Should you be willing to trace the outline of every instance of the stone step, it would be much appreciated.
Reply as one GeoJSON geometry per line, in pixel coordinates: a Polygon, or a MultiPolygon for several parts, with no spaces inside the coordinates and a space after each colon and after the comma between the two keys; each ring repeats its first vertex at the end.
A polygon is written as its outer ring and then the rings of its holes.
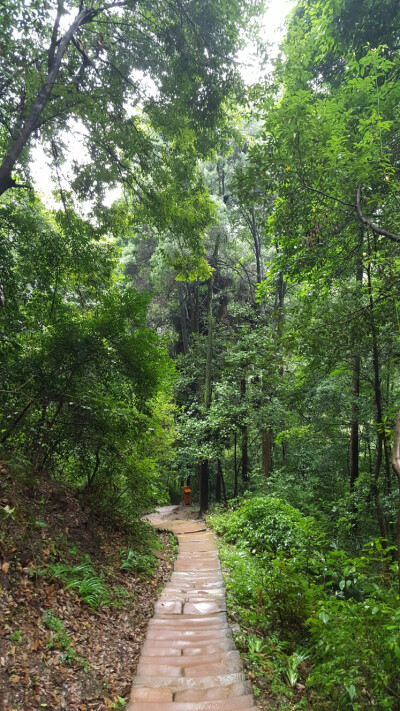
{"type": "Polygon", "coordinates": [[[178,629],[186,630],[215,629],[227,627],[226,615],[222,612],[216,614],[213,618],[206,616],[203,618],[199,618],[195,616],[185,615],[165,615],[152,618],[149,623],[149,629],[178,629]]]}
{"type": "Polygon", "coordinates": [[[225,627],[221,627],[220,629],[212,628],[195,629],[195,630],[183,628],[184,629],[152,627],[148,629],[146,636],[146,640],[175,641],[179,642],[184,641],[188,641],[198,643],[202,640],[211,641],[219,641],[224,638],[232,639],[232,633],[228,625],[225,627]]]}
{"type": "Polygon", "coordinates": [[[130,700],[132,702],[142,701],[143,702],[192,702],[221,700],[234,697],[239,697],[251,694],[251,685],[247,682],[238,683],[223,687],[213,687],[201,690],[190,689],[174,692],[171,688],[163,689],[143,687],[136,687],[132,689],[130,700]]]}
{"type": "Polygon", "coordinates": [[[193,638],[180,639],[174,634],[171,639],[146,638],[142,649],[149,648],[155,649],[160,648],[160,649],[177,648],[182,650],[182,653],[186,654],[191,649],[195,651],[197,649],[205,649],[205,655],[207,652],[208,647],[216,645],[225,649],[228,644],[230,649],[236,649],[232,636],[218,636],[217,640],[214,636],[209,636],[206,638],[199,639],[197,635],[193,638]]]}
{"type": "Polygon", "coordinates": [[[236,650],[226,651],[218,651],[202,655],[177,655],[171,654],[168,658],[168,655],[160,655],[160,661],[157,661],[157,656],[148,654],[145,650],[142,650],[140,657],[140,663],[144,662],[148,663],[163,664],[168,664],[184,666],[189,666],[214,663],[235,661],[236,663],[241,661],[240,654],[236,650]]]}
{"type": "Polygon", "coordinates": [[[229,652],[219,652],[208,655],[155,656],[151,655],[141,654],[137,670],[138,674],[146,675],[159,674],[163,675],[167,674],[174,677],[183,676],[187,677],[198,676],[207,676],[211,674],[225,674],[243,671],[240,655],[237,651],[233,650],[229,652]]]}
{"type": "Polygon", "coordinates": [[[163,641],[146,640],[142,648],[142,654],[150,656],[191,656],[206,655],[221,652],[233,651],[235,648],[234,640],[224,639],[218,642],[212,639],[206,644],[196,643],[188,641],[182,641],[174,645],[169,641],[161,640],[163,641]]]}
{"type": "Polygon", "coordinates": [[[247,695],[235,699],[231,699],[216,701],[188,702],[150,702],[134,701],[129,703],[125,711],[243,711],[249,709],[255,709],[255,703],[251,696],[247,695]]]}
{"type": "MultiPolygon", "coordinates": [[[[191,678],[208,677],[212,675],[219,676],[240,672],[242,668],[241,663],[234,660],[227,662],[212,662],[205,664],[186,663],[181,665],[178,662],[166,664],[163,660],[159,663],[154,663],[140,659],[137,669],[137,675],[152,676],[164,675],[175,679],[180,677],[191,678]]],[[[193,658],[187,657],[188,660],[193,658]]]]}
{"type": "Polygon", "coordinates": [[[228,686],[219,686],[201,690],[191,689],[187,689],[173,693],[175,702],[179,701],[192,702],[220,700],[235,697],[239,697],[247,695],[252,695],[250,682],[241,682],[239,683],[235,683],[228,686]]]}
{"type": "Polygon", "coordinates": [[[203,689],[207,689],[218,686],[229,686],[236,683],[246,682],[246,678],[243,672],[236,672],[236,673],[213,675],[201,677],[178,677],[172,678],[168,676],[148,676],[141,674],[136,676],[133,681],[133,687],[166,688],[171,688],[175,691],[186,689],[193,689],[198,690],[203,689]]]}

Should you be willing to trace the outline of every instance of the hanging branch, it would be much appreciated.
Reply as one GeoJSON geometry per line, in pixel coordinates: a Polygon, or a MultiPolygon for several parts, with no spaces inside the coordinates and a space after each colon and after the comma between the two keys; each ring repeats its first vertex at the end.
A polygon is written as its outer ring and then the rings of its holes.
{"type": "Polygon", "coordinates": [[[357,214],[360,220],[364,225],[368,227],[375,233],[379,235],[384,236],[391,240],[395,242],[400,243],[400,237],[380,227],[370,220],[363,215],[361,208],[361,185],[359,185],[357,189],[357,199],[356,206],[357,214]]]}

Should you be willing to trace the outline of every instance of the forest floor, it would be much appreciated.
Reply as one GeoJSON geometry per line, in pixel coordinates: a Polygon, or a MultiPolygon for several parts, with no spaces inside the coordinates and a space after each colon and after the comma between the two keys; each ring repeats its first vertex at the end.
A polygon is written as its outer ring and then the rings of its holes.
{"type": "Polygon", "coordinates": [[[69,489],[47,481],[38,486],[17,488],[10,475],[3,475],[0,490],[1,505],[8,517],[0,522],[0,617],[3,623],[0,632],[0,711],[34,711],[38,709],[56,709],[60,711],[105,711],[124,708],[129,693],[149,619],[153,613],[154,602],[171,574],[175,552],[174,541],[168,533],[158,533],[159,547],[152,551],[144,547],[137,559],[138,570],[121,571],[121,561],[129,548],[137,552],[138,542],[132,540],[132,532],[105,529],[78,500],[69,489]],[[83,601],[84,596],[94,607],[83,601]]]}

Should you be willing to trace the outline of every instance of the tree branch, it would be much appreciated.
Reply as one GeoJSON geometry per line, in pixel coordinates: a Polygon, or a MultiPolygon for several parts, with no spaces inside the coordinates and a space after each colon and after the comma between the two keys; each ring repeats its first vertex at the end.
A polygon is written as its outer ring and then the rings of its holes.
{"type": "Polygon", "coordinates": [[[351,208],[356,209],[356,205],[349,203],[327,193],[307,185],[303,183],[303,188],[321,195],[329,199],[337,202],[351,208]]]}
{"type": "Polygon", "coordinates": [[[17,186],[11,174],[16,163],[37,127],[41,116],[50,98],[55,83],[60,70],[63,59],[75,34],[79,28],[93,21],[97,15],[113,8],[126,6],[126,0],[122,0],[97,8],[81,8],[69,27],[60,40],[54,39],[58,31],[57,18],[54,25],[48,56],[48,60],[51,65],[43,85],[38,93],[27,118],[14,142],[9,149],[0,166],[0,196],[9,189],[17,186]]]}
{"type": "Polygon", "coordinates": [[[363,215],[361,208],[361,185],[359,185],[357,189],[357,201],[356,206],[357,214],[360,220],[364,225],[368,227],[375,233],[379,235],[384,236],[393,241],[400,244],[400,237],[380,227],[370,220],[363,215]]]}

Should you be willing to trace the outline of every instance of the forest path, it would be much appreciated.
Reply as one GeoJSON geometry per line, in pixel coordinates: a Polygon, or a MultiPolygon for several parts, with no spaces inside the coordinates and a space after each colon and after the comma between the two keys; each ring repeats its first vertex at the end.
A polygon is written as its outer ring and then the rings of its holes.
{"type": "Polygon", "coordinates": [[[212,534],[207,531],[203,520],[185,519],[186,507],[165,507],[147,518],[158,528],[171,531],[178,537],[179,550],[170,582],[165,586],[155,606],[155,613],[149,624],[130,698],[126,711],[239,711],[256,708],[250,685],[245,679],[239,653],[236,649],[226,615],[225,591],[216,543],[212,534]]]}

